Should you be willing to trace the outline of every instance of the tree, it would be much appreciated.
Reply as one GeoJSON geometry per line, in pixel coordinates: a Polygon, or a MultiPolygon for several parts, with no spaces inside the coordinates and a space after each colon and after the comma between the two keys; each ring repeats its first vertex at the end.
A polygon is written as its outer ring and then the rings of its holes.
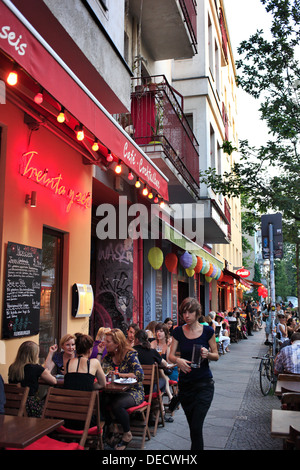
{"type": "MultiPolygon", "coordinates": [[[[261,0],[267,11],[272,14],[271,39],[266,39],[263,30],[256,31],[249,39],[242,42],[238,50],[241,57],[236,63],[239,73],[237,80],[238,85],[255,98],[261,100],[260,111],[261,118],[268,124],[270,140],[258,148],[251,146],[247,140],[240,141],[239,145],[240,161],[235,163],[230,172],[226,172],[222,175],[217,175],[215,169],[211,168],[200,174],[200,181],[212,187],[215,192],[230,196],[243,196],[244,210],[252,214],[252,228],[260,220],[260,214],[266,213],[270,210],[282,213],[286,240],[295,245],[297,273],[297,291],[299,306],[300,300],[299,251],[300,219],[299,207],[300,193],[300,168],[299,147],[300,125],[300,66],[295,54],[300,47],[300,0],[261,0]]],[[[222,144],[224,151],[231,152],[235,150],[230,142],[222,144]]]]}

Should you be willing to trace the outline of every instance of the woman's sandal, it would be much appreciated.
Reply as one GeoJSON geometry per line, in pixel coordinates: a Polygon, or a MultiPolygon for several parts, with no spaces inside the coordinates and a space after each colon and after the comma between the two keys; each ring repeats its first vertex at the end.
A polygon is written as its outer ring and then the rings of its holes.
{"type": "Polygon", "coordinates": [[[125,450],[129,444],[132,440],[131,438],[129,441],[124,441],[122,438],[121,441],[117,443],[114,447],[115,450],[121,450],[125,450]],[[124,447],[124,449],[123,448],[121,449],[121,447],[124,447]]]}
{"type": "Polygon", "coordinates": [[[121,438],[120,434],[118,433],[109,433],[105,441],[109,446],[113,448],[120,442],[121,438]]]}

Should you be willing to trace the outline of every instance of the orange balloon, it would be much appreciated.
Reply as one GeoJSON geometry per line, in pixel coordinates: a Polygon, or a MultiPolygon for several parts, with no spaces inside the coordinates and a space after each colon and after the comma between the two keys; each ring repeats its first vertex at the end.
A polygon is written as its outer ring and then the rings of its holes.
{"type": "Polygon", "coordinates": [[[195,273],[200,273],[201,270],[203,265],[203,262],[201,257],[197,257],[197,263],[194,269],[195,273]]]}
{"type": "Polygon", "coordinates": [[[205,275],[208,277],[210,277],[213,271],[214,267],[210,262],[210,268],[207,274],[205,275]]]}
{"type": "Polygon", "coordinates": [[[220,276],[218,280],[220,282],[222,280],[223,276],[223,271],[222,271],[220,276]]]}

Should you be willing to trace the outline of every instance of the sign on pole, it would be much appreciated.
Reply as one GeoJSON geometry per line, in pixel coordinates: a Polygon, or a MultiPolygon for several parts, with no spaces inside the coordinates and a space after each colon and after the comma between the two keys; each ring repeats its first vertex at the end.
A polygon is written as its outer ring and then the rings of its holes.
{"type": "Polygon", "coordinates": [[[282,213],[277,213],[275,214],[268,214],[261,216],[261,225],[262,247],[262,255],[263,259],[270,259],[270,244],[269,229],[269,225],[272,224],[273,228],[273,253],[274,259],[282,259],[283,255],[283,246],[282,223],[282,213]]]}

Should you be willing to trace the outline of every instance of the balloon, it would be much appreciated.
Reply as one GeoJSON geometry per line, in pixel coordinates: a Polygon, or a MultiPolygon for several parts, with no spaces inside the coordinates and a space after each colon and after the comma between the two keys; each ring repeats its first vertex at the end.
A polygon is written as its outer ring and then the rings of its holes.
{"type": "Polygon", "coordinates": [[[221,271],[221,273],[218,279],[219,283],[222,279],[224,274],[223,275],[223,271],[221,271]]]}
{"type": "Polygon", "coordinates": [[[195,273],[200,273],[201,270],[203,265],[203,261],[201,257],[197,257],[197,263],[194,269],[195,271],[195,273]]]}
{"type": "Polygon", "coordinates": [[[195,254],[192,254],[192,262],[189,268],[192,269],[194,269],[197,263],[197,258],[195,254]]]}
{"type": "Polygon", "coordinates": [[[212,278],[207,276],[205,276],[205,278],[206,282],[210,283],[212,280],[212,278]]]}
{"type": "Polygon", "coordinates": [[[163,258],[163,253],[161,249],[157,247],[153,247],[149,250],[148,255],[148,260],[153,269],[158,270],[162,265],[164,257],[163,258]]]}
{"type": "Polygon", "coordinates": [[[185,251],[185,252],[180,258],[180,263],[183,268],[189,268],[191,265],[193,260],[192,256],[189,252],[185,251]]]}
{"type": "Polygon", "coordinates": [[[258,295],[260,295],[261,296],[265,288],[263,286],[259,286],[258,289],[258,295]]]}
{"type": "Polygon", "coordinates": [[[211,275],[212,278],[215,278],[216,274],[217,276],[218,269],[214,264],[213,267],[213,271],[211,275]]]}
{"type": "Polygon", "coordinates": [[[201,273],[203,274],[207,274],[210,268],[210,263],[208,261],[204,260],[202,270],[201,268],[201,273]]]}
{"type": "Polygon", "coordinates": [[[208,277],[211,277],[211,275],[213,271],[214,267],[213,264],[209,263],[209,271],[206,273],[208,277]]]}
{"type": "Polygon", "coordinates": [[[168,253],[165,258],[165,265],[169,272],[174,273],[176,270],[178,262],[178,259],[175,253],[168,253]]]}
{"type": "Polygon", "coordinates": [[[194,269],[188,268],[185,269],[185,270],[187,274],[189,277],[193,277],[195,273],[194,269]]]}

